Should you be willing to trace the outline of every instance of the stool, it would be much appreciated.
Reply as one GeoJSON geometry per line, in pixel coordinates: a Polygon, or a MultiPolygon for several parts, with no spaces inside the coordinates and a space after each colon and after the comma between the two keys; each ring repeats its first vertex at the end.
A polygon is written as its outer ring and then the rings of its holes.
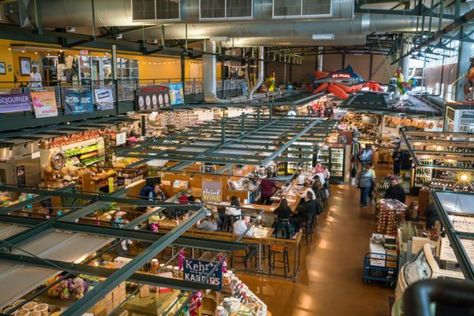
{"type": "MultiPolygon", "coordinates": [[[[245,255],[243,256],[237,256],[233,255],[231,261],[231,266],[233,267],[235,262],[234,258],[238,258],[242,259],[241,263],[243,263],[246,271],[248,270],[248,261],[254,259],[254,264],[256,269],[257,267],[257,255],[258,249],[254,254],[250,256],[250,252],[248,248],[245,251],[245,255]]],[[[257,247],[259,246],[255,246],[253,247],[257,247]]]]}
{"type": "Polygon", "coordinates": [[[303,235],[305,239],[306,245],[308,245],[311,240],[312,242],[313,228],[313,227],[310,221],[311,220],[307,220],[302,224],[303,235]]]}
{"type": "Polygon", "coordinates": [[[272,245],[274,246],[270,246],[269,263],[269,272],[271,276],[273,270],[276,268],[283,268],[284,272],[285,279],[290,271],[288,252],[288,248],[286,246],[278,245],[272,245]],[[281,260],[277,260],[275,256],[280,255],[282,256],[281,260]],[[279,266],[275,265],[282,262],[283,266],[279,266]]]}
{"type": "Polygon", "coordinates": [[[281,238],[290,239],[293,234],[294,234],[294,230],[289,221],[289,219],[285,219],[281,220],[278,220],[275,222],[273,234],[275,238],[281,238]]]}

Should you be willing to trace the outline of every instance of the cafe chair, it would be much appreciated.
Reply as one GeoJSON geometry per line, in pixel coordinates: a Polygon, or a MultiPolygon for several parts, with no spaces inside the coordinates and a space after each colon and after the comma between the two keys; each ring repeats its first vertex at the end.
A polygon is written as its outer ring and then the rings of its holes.
{"type": "Polygon", "coordinates": [[[287,274],[290,273],[290,267],[289,262],[288,249],[286,246],[280,245],[272,245],[271,247],[270,245],[269,262],[269,274],[272,275],[272,273],[275,269],[276,268],[283,269],[284,277],[287,278],[287,274]],[[280,259],[277,258],[277,256],[280,256],[280,259]],[[283,264],[278,266],[277,265],[277,264],[283,264]]]}
{"type": "Polygon", "coordinates": [[[235,255],[235,253],[232,257],[231,266],[234,267],[234,264],[237,263],[241,263],[244,265],[245,271],[248,271],[248,263],[254,261],[254,265],[256,269],[257,267],[257,252],[255,252],[252,254],[250,254],[250,249],[248,248],[245,249],[245,254],[243,255],[235,255]],[[235,259],[240,259],[240,261],[239,262],[235,262],[235,259]]]}

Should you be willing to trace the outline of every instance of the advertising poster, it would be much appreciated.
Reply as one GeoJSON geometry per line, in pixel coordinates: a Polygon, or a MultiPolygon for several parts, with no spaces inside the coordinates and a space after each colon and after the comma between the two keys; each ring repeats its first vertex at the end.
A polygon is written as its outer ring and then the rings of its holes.
{"type": "Polygon", "coordinates": [[[181,83],[175,83],[167,85],[169,86],[169,91],[171,103],[171,106],[176,105],[184,104],[184,99],[183,84],[181,83]]]}
{"type": "Polygon", "coordinates": [[[92,93],[88,91],[79,92],[71,91],[65,91],[65,111],[66,115],[71,114],[91,113],[94,112],[94,106],[92,98],[92,93]]]}
{"type": "Polygon", "coordinates": [[[220,181],[211,181],[203,180],[202,183],[202,198],[203,202],[221,202],[222,200],[222,186],[220,181]]]}
{"type": "Polygon", "coordinates": [[[221,262],[211,262],[202,260],[192,259],[185,259],[183,269],[184,280],[193,282],[217,285],[219,290],[223,289],[222,288],[222,266],[221,262]]]}
{"type": "Polygon", "coordinates": [[[114,97],[113,90],[110,86],[105,88],[98,88],[94,90],[95,98],[95,102],[98,111],[105,110],[110,110],[114,109],[114,97]]]}
{"type": "Polygon", "coordinates": [[[137,110],[140,111],[155,110],[160,108],[169,107],[170,105],[170,89],[166,86],[149,86],[147,87],[142,87],[137,90],[137,110]]]}
{"type": "Polygon", "coordinates": [[[41,118],[58,116],[57,104],[56,100],[56,96],[54,91],[37,91],[33,92],[30,92],[33,106],[36,118],[41,118]]]}
{"type": "Polygon", "coordinates": [[[0,113],[9,113],[18,112],[31,111],[31,104],[30,99],[28,94],[24,93],[19,93],[15,94],[0,94],[0,113]]]}

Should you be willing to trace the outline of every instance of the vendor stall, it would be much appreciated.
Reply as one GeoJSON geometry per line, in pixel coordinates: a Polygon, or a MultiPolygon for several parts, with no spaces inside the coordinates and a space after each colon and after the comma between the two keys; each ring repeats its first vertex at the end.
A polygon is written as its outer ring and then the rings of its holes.
{"type": "Polygon", "coordinates": [[[470,143],[474,138],[471,134],[434,132],[421,132],[407,131],[402,133],[404,145],[409,151],[413,161],[413,167],[411,175],[411,187],[417,192],[423,186],[445,190],[468,191],[473,191],[472,182],[473,177],[472,168],[474,164],[474,148],[470,143]]]}

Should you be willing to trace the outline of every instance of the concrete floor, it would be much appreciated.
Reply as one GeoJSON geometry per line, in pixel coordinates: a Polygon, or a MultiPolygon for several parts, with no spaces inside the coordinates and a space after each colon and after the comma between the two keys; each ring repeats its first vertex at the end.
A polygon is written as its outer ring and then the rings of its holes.
{"type": "Polygon", "coordinates": [[[359,192],[357,188],[349,185],[338,185],[332,187],[332,196],[330,200],[328,209],[320,216],[318,226],[314,235],[313,241],[304,251],[301,270],[295,283],[279,279],[241,274],[242,279],[267,305],[273,316],[316,316],[320,315],[329,316],[389,316],[389,307],[388,298],[395,290],[374,284],[366,285],[362,282],[363,264],[363,258],[368,250],[370,234],[375,230],[374,207],[363,209],[359,208],[359,192]]]}

